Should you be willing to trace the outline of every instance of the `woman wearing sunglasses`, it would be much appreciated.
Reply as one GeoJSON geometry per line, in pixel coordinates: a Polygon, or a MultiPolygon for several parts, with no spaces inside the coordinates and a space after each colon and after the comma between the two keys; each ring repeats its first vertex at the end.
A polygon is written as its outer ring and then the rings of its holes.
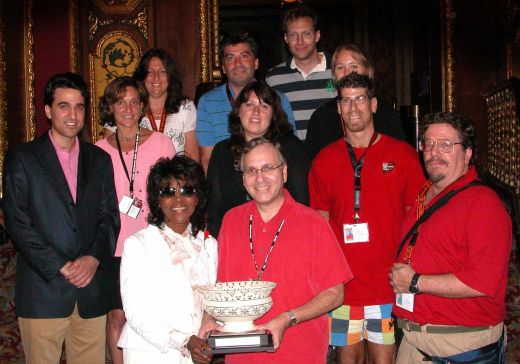
{"type": "Polygon", "coordinates": [[[195,290],[198,286],[216,282],[217,248],[216,240],[205,232],[206,183],[201,165],[184,155],[178,155],[171,159],[161,159],[151,168],[147,188],[150,211],[148,218],[149,226],[128,238],[125,242],[121,266],[121,288],[124,310],[128,319],[118,344],[123,348],[124,363],[192,363],[186,347],[192,336],[198,334],[203,312],[200,294],[195,290]]]}
{"type": "MultiPolygon", "coordinates": [[[[301,142],[294,134],[281,105],[281,101],[275,91],[263,81],[254,81],[245,87],[237,97],[229,117],[229,130],[231,137],[216,144],[212,153],[208,168],[208,180],[210,187],[210,192],[208,204],[208,225],[210,233],[214,236],[218,235],[224,214],[230,209],[243,203],[250,199],[243,185],[240,167],[240,158],[244,144],[254,138],[261,137],[280,143],[288,168],[288,178],[285,186],[296,201],[308,205],[309,201],[307,178],[310,167],[310,160],[301,142]]],[[[262,170],[262,174],[270,172],[262,170]]]]}
{"type": "Polygon", "coordinates": [[[122,351],[117,348],[117,343],[123,326],[126,320],[122,307],[119,284],[119,265],[125,239],[148,225],[146,218],[148,211],[148,206],[146,202],[146,179],[151,166],[161,157],[171,157],[176,153],[171,140],[164,134],[150,131],[139,126],[141,119],[146,112],[147,93],[145,87],[138,81],[129,77],[122,77],[114,80],[107,86],[99,104],[100,121],[101,125],[107,124],[115,127],[115,133],[95,144],[107,152],[111,157],[114,170],[114,177],[120,210],[121,228],[117,243],[115,254],[115,259],[110,269],[111,279],[113,284],[110,288],[111,296],[110,310],[108,315],[107,336],[108,347],[114,364],[123,364],[122,351]]]}

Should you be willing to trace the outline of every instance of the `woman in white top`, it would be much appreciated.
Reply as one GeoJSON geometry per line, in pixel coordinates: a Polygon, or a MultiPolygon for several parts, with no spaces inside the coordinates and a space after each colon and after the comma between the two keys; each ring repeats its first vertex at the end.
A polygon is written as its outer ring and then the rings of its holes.
{"type": "MultiPolygon", "coordinates": [[[[185,152],[193,159],[199,162],[199,147],[195,132],[196,124],[196,108],[194,103],[182,94],[182,86],[181,77],[175,66],[171,56],[162,48],[152,48],[143,54],[135,70],[133,77],[144,83],[148,93],[148,113],[142,118],[141,126],[147,129],[164,133],[171,139],[177,152],[185,152]]],[[[115,131],[105,124],[104,137],[109,135],[115,131]]]]}
{"type": "Polygon", "coordinates": [[[217,257],[217,241],[205,231],[206,184],[202,167],[196,162],[184,155],[178,155],[170,159],[161,159],[152,167],[148,179],[147,189],[150,212],[148,220],[151,225],[128,238],[125,242],[121,265],[121,290],[123,306],[127,320],[118,344],[123,348],[124,363],[192,363],[186,346],[191,337],[198,334],[203,312],[201,297],[196,288],[201,285],[214,283],[216,279],[217,257]]]}

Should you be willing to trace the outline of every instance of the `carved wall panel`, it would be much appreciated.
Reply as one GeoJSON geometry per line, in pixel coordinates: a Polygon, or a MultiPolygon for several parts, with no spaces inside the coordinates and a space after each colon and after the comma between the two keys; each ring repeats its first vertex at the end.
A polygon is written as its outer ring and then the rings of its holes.
{"type": "Polygon", "coordinates": [[[144,50],[153,44],[150,38],[150,32],[153,28],[150,22],[151,17],[150,2],[143,0],[91,0],[86,3],[81,10],[82,28],[82,39],[85,51],[83,53],[84,71],[90,90],[90,127],[88,131],[90,139],[94,142],[99,138],[102,128],[98,123],[99,117],[97,106],[106,86],[116,77],[132,75],[144,50]]]}
{"type": "Polygon", "coordinates": [[[102,128],[97,122],[99,115],[97,107],[98,101],[103,94],[106,86],[113,80],[118,77],[125,76],[131,76],[134,72],[142,52],[137,40],[131,34],[121,31],[114,31],[106,34],[99,40],[95,54],[89,54],[89,77],[91,114],[93,118],[90,131],[94,141],[96,141],[102,128]]]}

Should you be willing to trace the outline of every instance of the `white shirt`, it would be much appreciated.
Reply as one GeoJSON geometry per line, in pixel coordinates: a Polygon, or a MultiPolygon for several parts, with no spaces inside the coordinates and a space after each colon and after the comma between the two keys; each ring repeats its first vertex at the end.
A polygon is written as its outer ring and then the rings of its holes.
{"type": "Polygon", "coordinates": [[[202,316],[201,296],[195,290],[196,286],[215,282],[217,265],[217,244],[215,239],[211,236],[204,240],[204,232],[199,232],[195,238],[190,234],[191,224],[183,235],[177,234],[166,226],[162,231],[157,227],[151,225],[131,236],[125,241],[121,264],[121,294],[125,313],[127,320],[118,344],[122,348],[152,352],[173,354],[180,362],[182,358],[180,350],[186,343],[190,336],[198,333],[202,316]],[[175,243],[170,247],[163,235],[175,243]]]}

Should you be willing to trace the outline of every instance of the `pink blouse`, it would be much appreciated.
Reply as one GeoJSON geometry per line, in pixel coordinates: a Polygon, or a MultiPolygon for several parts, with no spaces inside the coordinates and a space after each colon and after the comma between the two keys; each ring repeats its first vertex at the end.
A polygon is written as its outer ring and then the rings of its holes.
{"type": "MultiPolygon", "coordinates": [[[[146,185],[147,179],[150,169],[160,157],[171,157],[175,155],[175,150],[170,138],[163,133],[153,132],[147,140],[142,144],[138,148],[134,186],[134,196],[142,201],[142,208],[137,218],[133,218],[120,212],[121,224],[121,228],[117,242],[115,257],[121,257],[122,254],[124,241],[132,234],[144,228],[148,225],[147,218],[149,211],[147,200],[146,185]]],[[[114,179],[119,203],[124,195],[130,196],[129,185],[129,181],[125,173],[119,154],[118,149],[110,145],[106,139],[97,142],[96,145],[108,153],[111,157],[114,170],[114,179]]],[[[123,152],[123,156],[130,178],[132,172],[133,151],[123,152]]]]}

